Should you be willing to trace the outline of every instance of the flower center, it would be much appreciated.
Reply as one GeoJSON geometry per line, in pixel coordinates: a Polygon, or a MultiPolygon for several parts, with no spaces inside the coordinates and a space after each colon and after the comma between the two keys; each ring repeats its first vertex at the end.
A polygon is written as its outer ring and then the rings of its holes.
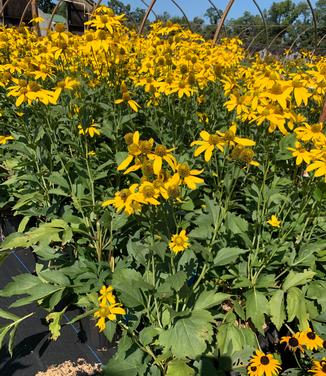
{"type": "Polygon", "coordinates": [[[243,162],[248,163],[252,161],[254,154],[254,152],[253,151],[249,149],[245,149],[240,152],[239,159],[243,162]]]}
{"type": "Polygon", "coordinates": [[[129,189],[125,189],[121,190],[119,195],[122,200],[125,201],[126,201],[128,197],[130,194],[130,193],[129,189]]]}
{"type": "Polygon", "coordinates": [[[65,25],[61,23],[59,23],[55,25],[55,30],[56,32],[61,33],[65,31],[65,25]]]}
{"type": "Polygon", "coordinates": [[[173,186],[168,187],[167,192],[168,190],[168,194],[170,198],[175,199],[179,197],[180,195],[180,190],[178,186],[177,185],[173,185],[173,186]]]}
{"type": "Polygon", "coordinates": [[[315,333],[313,332],[309,332],[308,331],[307,336],[310,340],[314,340],[316,337],[315,333]]]}
{"type": "Polygon", "coordinates": [[[185,88],[186,85],[185,82],[181,81],[179,83],[179,88],[181,89],[185,88]]]}
{"type": "Polygon", "coordinates": [[[270,363],[270,361],[268,357],[266,356],[262,356],[260,360],[260,362],[262,365],[266,365],[270,363]]]}
{"type": "Polygon", "coordinates": [[[155,193],[155,189],[151,186],[149,185],[144,187],[142,192],[145,198],[150,198],[154,197],[155,193]]]}
{"type": "Polygon", "coordinates": [[[229,142],[234,140],[235,136],[234,132],[230,130],[229,130],[224,133],[224,137],[223,137],[225,141],[229,142]]]}
{"type": "Polygon", "coordinates": [[[294,88],[299,88],[303,86],[301,82],[297,80],[293,80],[293,83],[292,84],[294,88]]]}
{"type": "Polygon", "coordinates": [[[311,126],[311,130],[313,133],[317,133],[321,132],[322,128],[322,125],[320,124],[315,124],[311,126]]]}
{"type": "Polygon", "coordinates": [[[221,138],[217,135],[210,135],[209,138],[208,143],[209,141],[209,144],[213,145],[217,145],[221,140],[221,138]]]}
{"type": "Polygon", "coordinates": [[[157,145],[155,149],[155,154],[162,157],[166,155],[167,154],[167,150],[165,146],[163,145],[157,145]]]}
{"type": "Polygon", "coordinates": [[[320,363],[321,369],[323,373],[326,373],[326,361],[325,360],[321,360],[320,363]]]}
{"type": "Polygon", "coordinates": [[[128,146],[128,152],[132,155],[136,155],[140,154],[140,150],[138,146],[139,145],[137,145],[133,143],[132,144],[128,146]]]}
{"type": "Polygon", "coordinates": [[[140,149],[143,154],[146,154],[150,153],[150,152],[152,148],[152,143],[149,141],[140,141],[139,146],[140,149]]]}
{"type": "Polygon", "coordinates": [[[178,168],[178,172],[179,174],[181,179],[182,179],[190,175],[190,169],[188,165],[184,163],[182,164],[180,164],[178,168]]]}
{"type": "Polygon", "coordinates": [[[283,94],[282,93],[282,89],[281,85],[277,84],[274,84],[272,88],[271,89],[271,93],[277,95],[283,94]]]}
{"type": "Polygon", "coordinates": [[[106,15],[102,15],[101,17],[100,15],[100,21],[105,24],[106,23],[109,21],[108,17],[106,15]]]}
{"type": "Polygon", "coordinates": [[[292,337],[289,339],[289,345],[292,347],[297,347],[299,344],[299,342],[296,338],[292,337]]]}
{"type": "Polygon", "coordinates": [[[257,369],[257,367],[255,366],[251,366],[250,369],[251,371],[255,372],[257,369]]]}
{"type": "Polygon", "coordinates": [[[180,246],[184,244],[184,241],[182,237],[181,236],[177,236],[174,241],[175,244],[180,246]]]}
{"type": "Polygon", "coordinates": [[[151,161],[145,161],[142,166],[142,169],[143,175],[148,176],[152,175],[153,173],[153,162],[151,161]]]}

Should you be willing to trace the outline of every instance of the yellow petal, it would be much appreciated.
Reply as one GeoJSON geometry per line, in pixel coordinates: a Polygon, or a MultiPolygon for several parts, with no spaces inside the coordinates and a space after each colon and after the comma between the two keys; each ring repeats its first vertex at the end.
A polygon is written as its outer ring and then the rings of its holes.
{"type": "Polygon", "coordinates": [[[126,169],[132,161],[134,157],[132,155],[128,155],[128,157],[119,165],[117,169],[118,171],[126,169]]]}

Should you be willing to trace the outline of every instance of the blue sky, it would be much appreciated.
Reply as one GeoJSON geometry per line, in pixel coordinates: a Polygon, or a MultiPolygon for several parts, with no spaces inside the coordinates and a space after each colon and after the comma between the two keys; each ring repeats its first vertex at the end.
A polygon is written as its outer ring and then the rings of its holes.
{"type": "MultiPolygon", "coordinates": [[[[191,19],[196,16],[204,17],[205,10],[211,6],[207,0],[175,0],[183,9],[187,15],[188,18],[191,19]]],[[[258,13],[257,9],[254,4],[252,0],[236,0],[229,14],[228,18],[235,18],[241,16],[243,12],[247,10],[254,14],[258,13]]],[[[155,5],[153,9],[156,13],[161,14],[166,11],[171,15],[181,15],[177,7],[169,0],[157,0],[155,5]]],[[[130,4],[134,10],[135,7],[145,8],[145,6],[141,0],[121,0],[126,4],[130,4]]],[[[273,0],[257,0],[259,6],[263,9],[268,8],[273,2],[273,0]]],[[[224,9],[229,0],[212,0],[215,5],[220,9],[224,9]]],[[[145,3],[149,4],[151,0],[145,0],[145,3]]],[[[316,0],[312,0],[312,4],[315,6],[316,0]]],[[[298,0],[294,0],[295,3],[299,2],[298,0]]]]}

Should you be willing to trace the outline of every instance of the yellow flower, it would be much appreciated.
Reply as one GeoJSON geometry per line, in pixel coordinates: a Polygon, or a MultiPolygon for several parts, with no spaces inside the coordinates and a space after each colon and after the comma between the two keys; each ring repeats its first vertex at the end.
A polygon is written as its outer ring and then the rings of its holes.
{"type": "Polygon", "coordinates": [[[157,199],[159,196],[160,192],[159,190],[155,188],[154,184],[150,182],[145,182],[140,185],[139,189],[140,201],[143,203],[154,205],[159,205],[160,203],[157,199]]]}
{"type": "Polygon", "coordinates": [[[176,234],[172,235],[171,240],[169,244],[169,248],[175,253],[177,254],[179,252],[183,251],[189,247],[188,237],[186,236],[186,232],[187,231],[183,230],[178,234],[176,234]]]}
{"type": "Polygon", "coordinates": [[[223,140],[224,143],[229,145],[230,146],[234,146],[237,144],[244,146],[253,146],[256,144],[255,141],[245,138],[241,138],[237,136],[236,135],[237,128],[235,124],[233,124],[227,131],[223,133],[224,132],[217,131],[217,134],[221,136],[223,140]]]}
{"type": "Polygon", "coordinates": [[[191,170],[187,163],[182,163],[177,165],[176,170],[177,171],[171,179],[171,184],[186,184],[189,189],[194,190],[197,188],[197,184],[205,183],[204,182],[204,180],[196,176],[200,174],[204,171],[202,170],[194,170],[196,169],[191,170]]]}
{"type": "Polygon", "coordinates": [[[279,229],[281,222],[281,221],[277,219],[278,218],[274,215],[272,215],[272,217],[266,222],[269,224],[273,227],[278,227],[279,229]]]}
{"type": "Polygon", "coordinates": [[[296,142],[295,144],[295,148],[288,147],[288,151],[292,151],[292,156],[295,157],[296,157],[296,165],[301,165],[303,161],[308,164],[310,163],[311,159],[310,152],[305,149],[299,142],[296,142]]]}
{"type": "Polygon", "coordinates": [[[125,160],[121,162],[117,169],[118,171],[126,169],[134,159],[137,156],[141,154],[141,151],[139,147],[139,139],[140,135],[138,130],[132,134],[128,133],[125,137],[126,142],[127,140],[128,148],[128,156],[125,160]],[[129,142],[129,138],[131,138],[133,142],[129,143],[129,142]]]}
{"type": "Polygon", "coordinates": [[[155,148],[154,153],[149,154],[147,155],[149,159],[154,161],[153,166],[153,170],[154,174],[158,176],[160,174],[162,167],[163,160],[167,162],[172,169],[175,169],[175,167],[177,163],[175,158],[170,152],[174,150],[174,148],[170,149],[168,149],[163,145],[157,145],[155,148]]]}
{"type": "Polygon", "coordinates": [[[139,184],[132,184],[129,188],[123,189],[115,194],[115,198],[107,200],[102,203],[102,208],[107,206],[112,205],[116,208],[117,212],[121,212],[123,209],[127,216],[141,211],[141,207],[142,197],[137,191],[139,184]]]}
{"type": "Polygon", "coordinates": [[[239,115],[242,113],[248,113],[248,102],[247,98],[244,97],[239,94],[230,94],[230,98],[229,101],[225,102],[224,105],[227,109],[230,112],[236,109],[237,114],[239,115]]]}
{"type": "Polygon", "coordinates": [[[126,159],[119,165],[117,169],[118,171],[127,169],[131,162],[135,159],[136,163],[123,173],[125,174],[142,168],[142,162],[137,158],[141,156],[146,156],[151,154],[152,148],[154,143],[153,139],[139,141],[140,136],[138,131],[132,133],[134,134],[129,133],[125,135],[125,139],[128,146],[128,155],[126,159]]]}
{"type": "Polygon", "coordinates": [[[232,151],[231,156],[232,159],[237,160],[246,164],[258,167],[259,165],[258,161],[253,160],[254,154],[255,156],[254,151],[250,148],[243,147],[243,146],[238,144],[235,147],[232,151]]]}
{"type": "Polygon", "coordinates": [[[107,288],[104,284],[100,290],[100,292],[99,301],[103,304],[112,304],[116,303],[116,300],[114,295],[113,294],[113,287],[111,286],[107,286],[107,288]]]}
{"type": "Polygon", "coordinates": [[[293,92],[296,104],[300,106],[303,102],[306,107],[308,104],[308,99],[311,95],[308,91],[306,87],[308,83],[304,80],[300,79],[300,77],[294,77],[293,81],[292,82],[293,92]]]}
{"type": "Polygon", "coordinates": [[[290,336],[285,336],[281,337],[280,343],[285,343],[286,345],[286,347],[284,348],[291,350],[289,351],[295,352],[299,349],[302,353],[304,351],[302,347],[302,344],[300,340],[300,332],[298,332],[290,336]]]}
{"type": "Polygon", "coordinates": [[[199,147],[195,150],[194,155],[196,157],[205,151],[204,158],[207,163],[211,159],[213,151],[215,147],[221,151],[222,152],[224,151],[223,146],[225,143],[222,137],[217,134],[209,134],[209,133],[205,131],[200,131],[200,137],[204,140],[193,141],[190,146],[199,145],[199,147]]]}
{"type": "Polygon", "coordinates": [[[320,337],[314,332],[310,329],[310,328],[300,333],[299,339],[302,345],[303,345],[309,350],[316,350],[319,348],[323,348],[323,341],[321,337],[320,337]]]}
{"type": "Polygon", "coordinates": [[[96,135],[100,136],[100,130],[96,127],[98,127],[98,124],[96,124],[93,122],[90,126],[85,129],[80,125],[78,125],[79,133],[80,135],[84,135],[89,134],[90,137],[92,138],[96,135]]]}
{"type": "Polygon", "coordinates": [[[325,176],[325,183],[326,181],[326,152],[325,152],[317,158],[307,167],[306,171],[309,172],[315,170],[314,176],[317,177],[325,176]]]}
{"type": "Polygon", "coordinates": [[[6,136],[0,135],[0,145],[4,145],[5,144],[10,140],[14,140],[14,137],[12,136],[6,136]]]}
{"type": "Polygon", "coordinates": [[[313,373],[317,376],[326,376],[326,357],[323,357],[323,359],[318,361],[313,361],[313,366],[311,370],[309,370],[309,372],[313,373]]]}
{"type": "Polygon", "coordinates": [[[266,354],[260,350],[256,350],[256,354],[252,356],[247,369],[250,376],[264,376],[262,375],[269,376],[278,375],[281,369],[280,362],[271,355],[273,354],[266,354]]]}
{"type": "Polygon", "coordinates": [[[318,123],[313,125],[305,124],[305,126],[299,127],[294,130],[296,134],[298,139],[307,142],[311,140],[312,142],[321,141],[325,136],[323,133],[323,125],[322,123],[318,123]]]}
{"type": "Polygon", "coordinates": [[[112,321],[116,321],[116,315],[125,315],[126,313],[125,309],[122,306],[122,304],[118,303],[108,305],[101,303],[100,302],[99,309],[99,310],[94,313],[94,317],[99,319],[98,320],[96,326],[99,327],[99,331],[101,332],[105,330],[106,325],[105,324],[105,320],[108,319],[112,321]]]}
{"type": "Polygon", "coordinates": [[[279,103],[282,108],[285,109],[287,108],[287,101],[290,97],[293,88],[289,86],[289,84],[282,81],[276,81],[271,88],[261,94],[261,97],[266,97],[270,99],[274,102],[275,102],[279,103]]]}

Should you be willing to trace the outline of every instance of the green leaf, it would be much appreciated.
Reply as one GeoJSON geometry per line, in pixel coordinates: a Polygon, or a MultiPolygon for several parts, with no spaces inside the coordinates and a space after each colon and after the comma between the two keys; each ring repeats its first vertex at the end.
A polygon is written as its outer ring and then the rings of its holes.
{"type": "Polygon", "coordinates": [[[67,308],[66,306],[62,311],[58,312],[53,312],[49,314],[46,316],[46,320],[49,324],[49,329],[51,333],[51,339],[55,341],[59,338],[61,330],[61,328],[60,321],[63,315],[67,308]]]}
{"type": "Polygon", "coordinates": [[[306,308],[304,296],[301,290],[296,287],[291,287],[287,293],[287,307],[288,321],[290,322],[297,318],[299,321],[299,329],[302,330],[309,328],[309,324],[308,319],[309,319],[306,308]]]}
{"type": "Polygon", "coordinates": [[[131,269],[118,269],[113,273],[112,284],[115,290],[120,293],[120,297],[123,303],[128,307],[136,307],[144,304],[142,294],[140,289],[148,290],[153,288],[153,286],[146,282],[143,278],[140,273],[135,270],[131,269]]]}
{"type": "Polygon", "coordinates": [[[211,339],[213,333],[211,321],[212,321],[212,316],[207,310],[199,310],[191,313],[188,317],[184,317],[178,320],[172,328],[161,332],[158,342],[168,350],[170,349],[173,355],[178,358],[183,358],[188,357],[193,359],[202,354],[206,351],[207,344],[211,339]]]}
{"type": "Polygon", "coordinates": [[[110,343],[111,343],[116,332],[117,324],[118,323],[109,320],[109,321],[106,322],[106,326],[104,331],[103,332],[106,337],[110,343]]]}
{"type": "Polygon", "coordinates": [[[167,298],[173,295],[175,290],[175,292],[177,292],[183,287],[186,281],[187,277],[186,273],[182,271],[180,271],[175,274],[170,276],[161,284],[157,290],[157,294],[156,295],[161,298],[167,298]]]}
{"type": "Polygon", "coordinates": [[[104,368],[103,376],[130,376],[145,375],[145,368],[147,368],[147,364],[144,364],[143,357],[144,353],[139,349],[134,350],[130,355],[131,349],[128,351],[129,355],[124,358],[120,357],[115,357],[109,360],[108,364],[104,368]]]}
{"type": "Polygon", "coordinates": [[[282,289],[285,291],[289,290],[292,287],[301,285],[305,284],[309,281],[314,277],[316,273],[312,271],[305,271],[301,273],[293,272],[295,271],[290,271],[283,284],[282,289]]]}
{"type": "Polygon", "coordinates": [[[69,184],[66,179],[61,175],[63,174],[55,171],[48,177],[48,180],[55,185],[58,185],[67,190],[70,190],[70,188],[69,184]]]}
{"type": "Polygon", "coordinates": [[[284,291],[280,290],[276,290],[273,294],[269,302],[269,307],[271,315],[271,320],[274,324],[279,331],[284,322],[286,318],[284,303],[284,291]]]}
{"type": "Polygon", "coordinates": [[[213,290],[208,290],[210,291],[203,291],[199,296],[196,301],[194,306],[194,310],[209,309],[217,305],[230,298],[231,296],[230,294],[222,293],[217,293],[213,290]]]}
{"type": "Polygon", "coordinates": [[[167,371],[166,376],[193,376],[195,375],[195,371],[191,367],[190,368],[184,360],[178,359],[174,359],[174,360],[168,363],[168,367],[167,371]]]}
{"type": "Polygon", "coordinates": [[[31,217],[29,216],[24,216],[19,225],[18,229],[18,233],[21,233],[25,231],[26,226],[28,223],[31,217]]]}
{"type": "Polygon", "coordinates": [[[13,321],[19,320],[17,319],[21,318],[9,312],[5,311],[1,309],[0,310],[0,316],[1,318],[13,321]]]}
{"type": "Polygon", "coordinates": [[[160,331],[158,329],[151,326],[152,327],[145,327],[139,334],[139,338],[141,343],[145,346],[146,346],[152,342],[154,337],[158,335],[160,331]]]}
{"type": "Polygon", "coordinates": [[[218,327],[217,340],[217,346],[220,354],[230,358],[237,352],[242,351],[244,347],[249,345],[254,347],[256,344],[255,339],[255,335],[251,329],[247,328],[239,328],[232,322],[222,324],[218,327]]]}
{"type": "Polygon", "coordinates": [[[237,234],[244,233],[248,231],[248,222],[244,219],[243,218],[232,213],[228,212],[227,215],[225,223],[226,228],[232,232],[233,234],[237,234]]]}
{"type": "Polygon", "coordinates": [[[0,291],[0,296],[4,297],[8,297],[16,295],[21,295],[26,293],[32,288],[40,284],[40,281],[38,277],[34,276],[29,273],[24,273],[26,274],[21,274],[13,277],[11,282],[8,283],[3,290],[0,291]]]}
{"type": "Polygon", "coordinates": [[[66,287],[71,285],[69,279],[62,271],[58,270],[52,270],[48,269],[37,273],[41,280],[45,281],[46,282],[50,282],[54,283],[58,285],[64,286],[66,287]]]}
{"type": "Polygon", "coordinates": [[[64,289],[61,287],[55,286],[48,284],[44,284],[40,283],[39,285],[35,286],[28,290],[28,292],[24,292],[24,294],[28,294],[30,296],[16,300],[13,304],[12,302],[11,307],[18,307],[31,303],[31,302],[43,299],[48,296],[58,291],[64,289]]]}
{"type": "Polygon", "coordinates": [[[231,264],[235,262],[235,261],[239,256],[248,252],[248,250],[244,250],[239,248],[223,248],[218,251],[216,256],[214,259],[214,264],[217,266],[221,266],[231,264]]]}
{"type": "Polygon", "coordinates": [[[269,314],[268,307],[268,301],[263,293],[260,292],[255,289],[252,289],[244,294],[246,297],[246,316],[247,320],[250,318],[257,330],[263,333],[263,327],[265,320],[264,313],[269,314]]]}

